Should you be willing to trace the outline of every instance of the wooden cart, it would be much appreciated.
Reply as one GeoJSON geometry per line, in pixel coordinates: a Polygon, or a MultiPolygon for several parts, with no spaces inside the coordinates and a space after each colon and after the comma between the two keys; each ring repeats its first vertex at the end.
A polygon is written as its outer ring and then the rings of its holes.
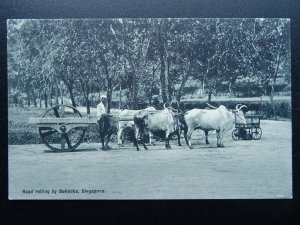
{"type": "Polygon", "coordinates": [[[261,115],[252,113],[253,114],[245,115],[245,117],[247,122],[248,123],[244,124],[235,123],[235,128],[232,133],[232,138],[235,140],[258,140],[261,138],[262,134],[262,130],[260,126],[261,115]]]}
{"type": "Polygon", "coordinates": [[[45,145],[54,151],[71,151],[75,149],[80,145],[83,140],[87,127],[91,124],[95,124],[98,120],[95,118],[88,118],[90,117],[83,118],[80,112],[75,108],[71,106],[65,105],[58,105],[49,109],[43,114],[36,118],[30,118],[28,123],[35,124],[38,126],[39,133],[42,140],[45,145]]]}

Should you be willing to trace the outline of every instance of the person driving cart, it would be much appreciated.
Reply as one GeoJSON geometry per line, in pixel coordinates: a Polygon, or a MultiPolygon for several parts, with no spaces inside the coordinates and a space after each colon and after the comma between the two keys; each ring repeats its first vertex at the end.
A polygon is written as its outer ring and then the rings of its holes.
{"type": "Polygon", "coordinates": [[[100,102],[97,106],[97,119],[99,120],[101,116],[102,115],[107,113],[107,97],[106,95],[102,95],[100,99],[100,102]]]}

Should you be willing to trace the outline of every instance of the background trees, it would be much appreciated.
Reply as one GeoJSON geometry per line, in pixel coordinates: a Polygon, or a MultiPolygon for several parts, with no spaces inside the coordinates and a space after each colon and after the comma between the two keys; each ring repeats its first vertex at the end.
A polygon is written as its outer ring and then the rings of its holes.
{"type": "Polygon", "coordinates": [[[98,101],[101,93],[106,93],[108,97],[108,111],[112,106],[112,102],[118,101],[120,107],[124,104],[128,104],[130,108],[138,108],[139,99],[145,99],[151,103],[153,95],[159,94],[164,102],[176,99],[179,103],[188,88],[196,87],[200,97],[207,96],[209,102],[213,94],[222,93],[231,96],[242,94],[247,95],[268,94],[272,103],[275,92],[279,88],[278,78],[283,76],[286,86],[290,81],[290,47],[289,20],[285,19],[139,19],[79,20],[69,19],[67,20],[8,20],[8,90],[10,102],[17,101],[18,97],[22,96],[27,105],[42,105],[46,107],[58,102],[58,97],[61,93],[60,82],[65,85],[73,106],[80,104],[86,105],[89,114],[91,105],[98,101]],[[245,87],[252,87],[248,91],[245,87]],[[261,90],[254,93],[254,89],[261,90]]]}

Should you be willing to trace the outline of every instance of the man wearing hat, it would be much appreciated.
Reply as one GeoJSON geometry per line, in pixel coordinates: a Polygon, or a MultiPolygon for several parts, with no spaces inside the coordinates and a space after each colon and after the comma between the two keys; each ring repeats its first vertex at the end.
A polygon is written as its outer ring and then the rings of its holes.
{"type": "Polygon", "coordinates": [[[106,114],[107,112],[106,108],[107,100],[107,96],[103,95],[102,95],[100,99],[100,103],[97,106],[97,116],[98,120],[100,119],[101,115],[106,114]]]}

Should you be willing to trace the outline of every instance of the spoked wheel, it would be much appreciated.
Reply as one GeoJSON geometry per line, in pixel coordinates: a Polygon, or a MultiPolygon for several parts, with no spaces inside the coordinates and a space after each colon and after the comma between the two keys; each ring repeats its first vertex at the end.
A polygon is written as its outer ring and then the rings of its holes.
{"type": "MultiPolygon", "coordinates": [[[[67,128],[68,125],[63,123],[63,119],[62,119],[62,123],[58,123],[59,130],[52,127],[39,127],[39,133],[43,141],[47,147],[54,151],[71,151],[77,148],[81,143],[85,135],[86,127],[71,127],[68,131],[67,128]]],[[[51,118],[73,118],[75,117],[79,118],[83,116],[79,112],[76,108],[69,106],[63,105],[59,105],[51,108],[45,112],[42,116],[42,118],[47,118],[51,120],[51,118]]]]}
{"type": "Polygon", "coordinates": [[[238,129],[234,129],[232,133],[232,136],[233,140],[239,140],[240,139],[239,134],[239,130],[238,129]]]}
{"type": "Polygon", "coordinates": [[[258,127],[259,128],[254,128],[252,132],[253,139],[255,140],[259,140],[261,138],[262,134],[262,129],[258,127]]]}

